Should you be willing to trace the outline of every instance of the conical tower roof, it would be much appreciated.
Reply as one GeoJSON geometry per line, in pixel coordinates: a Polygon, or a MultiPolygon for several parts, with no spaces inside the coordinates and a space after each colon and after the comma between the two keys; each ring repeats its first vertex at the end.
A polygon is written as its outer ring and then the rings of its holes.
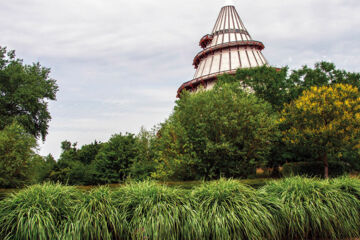
{"type": "Polygon", "coordinates": [[[261,51],[264,49],[263,43],[253,40],[242,21],[234,6],[235,5],[225,5],[221,10],[211,34],[208,34],[201,38],[199,45],[204,49],[195,56],[193,63],[196,70],[193,80],[184,83],[178,90],[178,94],[185,89],[195,91],[201,85],[207,88],[212,88],[218,75],[225,73],[234,74],[238,68],[247,68],[263,66],[268,64],[261,51]]]}

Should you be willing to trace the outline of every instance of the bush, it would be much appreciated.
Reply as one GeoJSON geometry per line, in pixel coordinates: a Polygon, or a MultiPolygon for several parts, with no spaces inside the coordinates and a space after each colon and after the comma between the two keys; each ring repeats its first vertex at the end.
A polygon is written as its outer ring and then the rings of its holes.
{"type": "Polygon", "coordinates": [[[332,184],[327,180],[321,180],[296,177],[270,182],[259,191],[271,198],[277,198],[283,204],[281,211],[286,220],[286,230],[284,233],[286,239],[348,239],[360,236],[360,218],[359,213],[360,201],[353,195],[339,189],[336,185],[332,184]]]}
{"type": "Polygon", "coordinates": [[[54,239],[59,239],[62,233],[62,229],[67,222],[72,220],[73,215],[80,198],[80,193],[75,188],[71,187],[62,186],[58,184],[51,184],[47,183],[42,185],[35,185],[11,195],[0,202],[0,239],[37,239],[41,240],[54,239]]]}
{"type": "Polygon", "coordinates": [[[128,184],[114,192],[115,204],[121,213],[125,214],[127,226],[127,237],[131,239],[194,239],[194,231],[198,231],[197,217],[195,213],[189,206],[185,192],[175,188],[171,188],[148,181],[138,183],[132,183],[128,184]]]}
{"type": "Polygon", "coordinates": [[[201,229],[203,232],[203,239],[277,239],[280,237],[282,222],[281,217],[278,218],[271,213],[280,209],[280,205],[275,202],[271,202],[261,195],[257,195],[255,190],[242,184],[235,180],[222,180],[209,183],[205,183],[192,191],[191,196],[192,202],[194,207],[197,211],[202,225],[201,229]]]}
{"type": "MultiPolygon", "coordinates": [[[[323,162],[319,161],[315,162],[301,162],[287,163],[283,165],[283,168],[282,173],[284,177],[289,177],[298,175],[302,176],[315,177],[322,177],[324,174],[324,166],[323,162]]],[[[337,177],[342,175],[346,173],[346,164],[342,162],[329,162],[329,175],[333,177],[337,177]]]]}

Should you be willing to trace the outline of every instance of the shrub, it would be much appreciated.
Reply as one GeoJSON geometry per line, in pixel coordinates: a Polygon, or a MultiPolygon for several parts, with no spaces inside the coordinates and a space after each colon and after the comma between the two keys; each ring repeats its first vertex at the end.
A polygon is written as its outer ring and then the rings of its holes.
{"type": "Polygon", "coordinates": [[[58,184],[51,184],[47,183],[45,184],[32,186],[11,195],[0,202],[0,239],[37,239],[41,240],[54,239],[59,239],[65,222],[71,221],[77,204],[79,202],[80,196],[79,191],[72,187],[62,186],[58,184]]]}
{"type": "Polygon", "coordinates": [[[275,202],[271,203],[262,195],[257,195],[255,190],[242,184],[235,180],[222,180],[209,183],[205,183],[192,191],[191,196],[192,202],[194,207],[197,211],[201,220],[204,239],[279,239],[282,222],[281,217],[277,217],[272,214],[281,207],[275,202]]]}
{"type": "MultiPolygon", "coordinates": [[[[287,163],[283,165],[283,169],[282,172],[283,176],[288,177],[299,175],[303,176],[314,177],[322,177],[324,174],[323,166],[323,162],[319,161],[315,162],[299,162],[287,163]]],[[[341,176],[342,175],[346,173],[346,164],[342,162],[329,162],[329,172],[330,176],[335,177],[341,176]]]]}
{"type": "Polygon", "coordinates": [[[281,209],[282,213],[286,220],[286,224],[285,239],[343,239],[359,237],[360,221],[359,213],[360,201],[353,195],[339,189],[338,187],[326,180],[320,180],[297,177],[293,177],[277,181],[270,182],[260,190],[271,198],[277,198],[282,202],[283,206],[281,209]]]}
{"type": "Polygon", "coordinates": [[[118,189],[114,193],[115,204],[121,213],[125,214],[125,218],[127,223],[127,236],[131,239],[194,239],[194,231],[198,228],[197,217],[194,211],[190,208],[184,191],[175,188],[171,188],[148,181],[138,183],[130,183],[118,189]]]}
{"type": "Polygon", "coordinates": [[[82,239],[86,240],[99,239],[107,240],[116,239],[122,239],[120,237],[123,232],[123,225],[125,222],[122,218],[123,216],[114,205],[113,197],[110,188],[106,187],[100,187],[92,190],[84,196],[81,203],[76,210],[74,214],[74,222],[68,225],[66,231],[65,230],[67,237],[74,237],[71,239],[82,239]]]}

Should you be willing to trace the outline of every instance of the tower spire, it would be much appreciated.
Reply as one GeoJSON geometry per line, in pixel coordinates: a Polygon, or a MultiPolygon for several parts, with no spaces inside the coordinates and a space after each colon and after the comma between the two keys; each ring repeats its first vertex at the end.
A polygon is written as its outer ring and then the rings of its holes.
{"type": "Polygon", "coordinates": [[[195,56],[193,63],[196,70],[193,80],[184,83],[178,90],[178,97],[183,89],[192,91],[196,91],[198,87],[202,85],[206,89],[210,89],[214,86],[217,76],[225,73],[230,74],[235,74],[236,70],[240,68],[249,68],[262,66],[268,64],[261,51],[264,49],[263,43],[253,40],[242,21],[233,4],[233,0],[225,0],[226,5],[220,9],[220,13],[215,23],[212,33],[208,34],[201,38],[199,45],[204,49],[195,56]]]}

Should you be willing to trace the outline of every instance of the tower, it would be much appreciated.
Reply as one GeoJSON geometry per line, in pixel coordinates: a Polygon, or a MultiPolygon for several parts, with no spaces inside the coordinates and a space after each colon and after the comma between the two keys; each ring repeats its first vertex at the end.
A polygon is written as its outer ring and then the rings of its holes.
{"type": "Polygon", "coordinates": [[[222,8],[216,22],[211,34],[208,34],[202,37],[199,43],[202,49],[195,57],[193,61],[193,64],[196,70],[195,73],[194,78],[190,81],[183,83],[178,90],[178,97],[183,90],[196,91],[201,85],[206,89],[210,89],[214,86],[217,76],[225,73],[230,74],[234,74],[238,68],[247,68],[263,66],[268,64],[261,51],[264,49],[263,43],[258,41],[253,40],[243,23],[233,4],[223,6],[222,8]]]}

